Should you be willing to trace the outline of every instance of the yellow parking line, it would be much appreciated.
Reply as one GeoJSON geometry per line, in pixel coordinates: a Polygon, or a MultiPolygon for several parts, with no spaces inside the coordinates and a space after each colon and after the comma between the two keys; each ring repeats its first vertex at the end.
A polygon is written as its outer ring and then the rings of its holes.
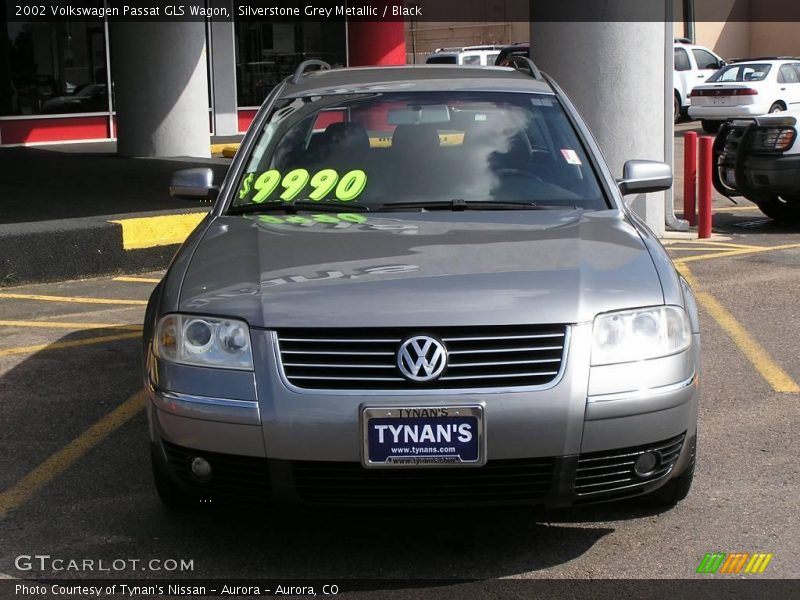
{"type": "Polygon", "coordinates": [[[0,299],[14,299],[44,301],[69,303],[88,304],[134,305],[146,305],[148,301],[144,300],[114,299],[83,297],[71,297],[29,294],[7,293],[0,293],[0,299]]]}
{"type": "Polygon", "coordinates": [[[132,277],[128,276],[121,276],[119,277],[114,277],[113,279],[114,281],[127,282],[150,283],[158,283],[162,280],[155,278],[132,277]]]}
{"type": "Polygon", "coordinates": [[[141,411],[145,404],[144,392],[140,391],[133,395],[112,411],[97,421],[82,433],[48,458],[9,489],[0,494],[0,520],[4,519],[9,512],[19,507],[28,501],[42,489],[112,433],[141,411]]]}
{"type": "Polygon", "coordinates": [[[142,329],[142,325],[130,324],[92,323],[88,322],[65,322],[43,321],[28,321],[6,320],[0,320],[0,326],[27,328],[49,328],[74,330],[99,329],[118,329],[138,331],[142,329]]]}
{"type": "Polygon", "coordinates": [[[140,331],[136,332],[103,336],[74,340],[55,342],[47,344],[43,344],[12,348],[0,349],[0,356],[5,356],[21,354],[28,354],[46,350],[51,350],[91,345],[127,339],[136,338],[142,335],[140,331]]]}
{"type": "Polygon", "coordinates": [[[690,269],[687,265],[683,264],[687,259],[682,259],[675,263],[676,267],[694,289],[698,304],[704,308],[727,334],[766,381],[776,392],[793,393],[800,393],[800,387],[769,355],[766,351],[746,330],[725,307],[716,300],[710,293],[697,289],[697,281],[690,269]]]}
{"type": "Polygon", "coordinates": [[[727,250],[720,252],[716,252],[712,254],[705,254],[682,258],[679,260],[682,262],[687,262],[737,256],[766,252],[776,251],[788,249],[800,248],[800,244],[785,244],[776,246],[765,246],[727,250]]]}
{"type": "Polygon", "coordinates": [[[718,212],[739,211],[756,211],[761,210],[756,206],[734,206],[732,207],[718,207],[712,208],[712,212],[718,212]]]}
{"type": "Polygon", "coordinates": [[[674,239],[669,241],[671,245],[680,245],[687,244],[685,245],[708,246],[718,247],[721,249],[730,248],[734,249],[755,248],[763,248],[767,246],[753,245],[718,241],[706,239],[674,239]]]}
{"type": "Polygon", "coordinates": [[[127,250],[139,249],[167,245],[181,244],[203,219],[208,215],[204,212],[123,219],[109,221],[122,226],[123,248],[127,250]]]}

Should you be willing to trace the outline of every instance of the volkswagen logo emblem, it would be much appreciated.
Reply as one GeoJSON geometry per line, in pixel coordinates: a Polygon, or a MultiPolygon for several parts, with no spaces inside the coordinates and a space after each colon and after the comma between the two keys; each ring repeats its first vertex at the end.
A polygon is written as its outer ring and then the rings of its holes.
{"type": "Polygon", "coordinates": [[[427,382],[437,379],[442,373],[446,367],[448,357],[446,348],[442,342],[432,337],[423,335],[409,338],[402,343],[397,354],[397,365],[403,376],[412,381],[419,382],[427,382]]]}

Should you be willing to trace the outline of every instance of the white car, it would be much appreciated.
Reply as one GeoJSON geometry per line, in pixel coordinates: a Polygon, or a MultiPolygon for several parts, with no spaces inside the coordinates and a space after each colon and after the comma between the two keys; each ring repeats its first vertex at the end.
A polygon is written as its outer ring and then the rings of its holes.
{"type": "Polygon", "coordinates": [[[508,45],[482,45],[480,46],[472,46],[449,48],[440,48],[426,58],[426,64],[442,64],[463,65],[490,66],[494,65],[497,58],[500,53],[508,45]]]}
{"type": "Polygon", "coordinates": [[[691,94],[690,117],[701,120],[704,131],[715,133],[725,119],[746,118],[792,109],[800,108],[800,58],[774,57],[767,57],[733,62],[717,71],[705,84],[695,87],[691,94]]]}
{"type": "Polygon", "coordinates": [[[674,42],[674,117],[676,122],[685,115],[690,103],[690,95],[695,86],[703,83],[719,69],[726,64],[722,58],[707,48],[689,43],[688,40],[679,39],[674,42]]]}

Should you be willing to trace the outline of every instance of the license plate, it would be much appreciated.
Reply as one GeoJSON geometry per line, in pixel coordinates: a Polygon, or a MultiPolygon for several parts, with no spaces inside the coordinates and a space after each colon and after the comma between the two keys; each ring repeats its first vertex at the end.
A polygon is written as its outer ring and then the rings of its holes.
{"type": "Polygon", "coordinates": [[[363,443],[362,464],[367,467],[397,467],[480,466],[485,463],[485,449],[483,409],[480,405],[451,407],[363,407],[361,414],[363,443]]]}

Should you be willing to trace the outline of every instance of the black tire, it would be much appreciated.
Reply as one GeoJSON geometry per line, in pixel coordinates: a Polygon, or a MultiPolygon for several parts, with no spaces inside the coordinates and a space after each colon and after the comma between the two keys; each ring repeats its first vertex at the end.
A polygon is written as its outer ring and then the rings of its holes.
{"type": "Polygon", "coordinates": [[[691,452],[691,461],[684,471],[676,477],[674,477],[664,485],[653,492],[644,496],[639,499],[640,504],[646,507],[652,507],[669,508],[673,507],[686,498],[691,490],[696,462],[696,445],[693,441],[693,446],[691,452]]]}
{"type": "Polygon", "coordinates": [[[800,198],[794,197],[784,200],[775,195],[770,197],[762,197],[752,200],[765,215],[777,221],[782,221],[795,222],[800,221],[800,198]]]}
{"type": "Polygon", "coordinates": [[[774,113],[781,112],[787,109],[779,102],[774,102],[776,103],[773,103],[769,110],[769,114],[774,113]]]}
{"type": "Polygon", "coordinates": [[[721,127],[722,121],[711,120],[707,120],[703,119],[705,120],[701,120],[701,125],[703,130],[708,133],[717,133],[721,127]]]}
{"type": "Polygon", "coordinates": [[[188,493],[176,485],[170,478],[166,470],[167,468],[158,455],[158,451],[155,447],[151,447],[151,462],[154,481],[157,493],[163,505],[170,510],[186,510],[196,508],[199,504],[198,498],[188,493]]]}
{"type": "Polygon", "coordinates": [[[680,102],[677,92],[674,96],[674,123],[678,123],[682,116],[682,111],[680,102]]]}

